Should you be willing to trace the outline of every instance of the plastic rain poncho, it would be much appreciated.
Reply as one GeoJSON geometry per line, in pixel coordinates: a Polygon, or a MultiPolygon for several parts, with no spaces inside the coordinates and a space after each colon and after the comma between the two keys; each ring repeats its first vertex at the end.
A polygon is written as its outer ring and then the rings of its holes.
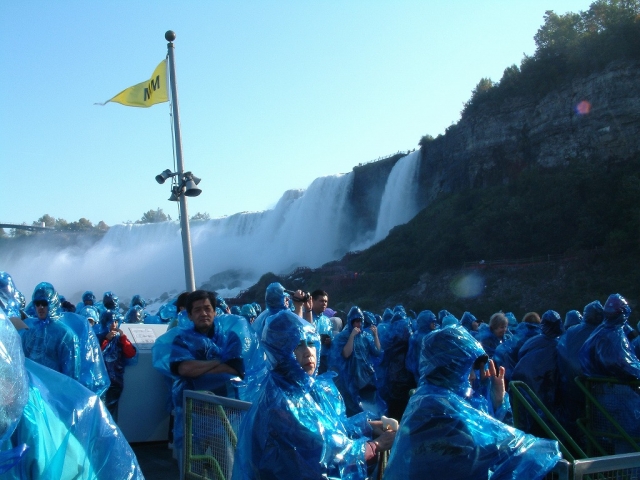
{"type": "Polygon", "coordinates": [[[526,383],[553,414],[558,412],[560,397],[559,390],[559,376],[557,356],[557,350],[558,338],[564,331],[562,319],[558,313],[552,310],[548,310],[541,316],[541,334],[527,340],[519,351],[519,359],[513,371],[512,380],[520,380],[526,383]]]}
{"type": "Polygon", "coordinates": [[[82,296],[82,298],[80,302],[76,305],[76,313],[79,313],[79,310],[86,306],[92,306],[95,304],[96,298],[93,292],[91,291],[85,291],[82,296]]]}
{"type": "Polygon", "coordinates": [[[426,335],[432,332],[431,326],[436,322],[435,314],[429,310],[424,310],[417,316],[417,330],[410,336],[408,351],[405,360],[406,367],[414,376],[416,384],[418,383],[420,377],[419,368],[419,364],[422,341],[426,335]]]}
{"type": "MultiPolygon", "coordinates": [[[[581,366],[586,376],[603,377],[613,377],[623,381],[629,381],[640,380],[640,361],[632,349],[624,332],[624,327],[630,314],[631,310],[626,300],[620,294],[614,294],[609,296],[603,308],[604,320],[585,342],[579,352],[581,366]]],[[[640,418],[640,395],[636,389],[632,389],[623,384],[605,386],[595,395],[602,405],[627,431],[633,437],[640,436],[640,426],[637,419],[640,418]]],[[[624,440],[615,443],[614,453],[627,453],[632,451],[624,440]]]]}
{"type": "Polygon", "coordinates": [[[367,410],[374,412],[378,417],[386,412],[386,405],[379,394],[377,388],[377,379],[375,367],[375,359],[380,357],[383,352],[376,347],[374,336],[361,325],[361,332],[354,337],[352,354],[347,358],[343,357],[342,352],[350,337],[353,328],[353,322],[359,319],[364,324],[364,315],[358,307],[352,307],[348,315],[346,328],[341,331],[333,340],[329,355],[329,368],[338,373],[335,382],[345,401],[348,416],[367,410]]]}
{"type": "Polygon", "coordinates": [[[36,317],[27,318],[25,322],[29,328],[20,332],[25,356],[40,364],[73,378],[95,393],[100,395],[106,391],[109,386],[109,378],[102,357],[98,341],[86,318],[71,312],[60,313],[59,297],[52,285],[44,281],[37,285],[32,296],[32,302],[38,300],[46,300],[50,308],[47,317],[42,320],[36,317]]]}
{"type": "Polygon", "coordinates": [[[24,298],[20,292],[16,288],[12,278],[7,272],[0,272],[0,307],[4,310],[8,317],[14,317],[21,318],[21,314],[20,312],[23,306],[22,303],[24,298]]]}
{"type": "Polygon", "coordinates": [[[110,480],[115,479],[140,480],[144,478],[133,451],[97,396],[75,381],[23,357],[20,342],[13,326],[4,318],[0,318],[0,379],[10,379],[12,388],[0,388],[0,475],[3,480],[44,479],[110,480]],[[2,405],[9,405],[10,409],[6,411],[2,405]],[[11,376],[6,375],[8,368],[11,376]]]}
{"type": "Polygon", "coordinates": [[[474,407],[468,399],[470,392],[469,376],[475,361],[485,353],[479,343],[461,326],[451,326],[431,333],[424,339],[420,363],[420,385],[410,400],[399,428],[384,476],[386,479],[441,478],[449,480],[462,479],[494,480],[511,479],[540,479],[561,459],[557,442],[537,438],[507,425],[491,416],[482,409],[474,407]]]}
{"type": "Polygon", "coordinates": [[[389,416],[396,419],[401,418],[408,401],[409,391],[417,385],[412,373],[405,365],[411,331],[408,318],[401,311],[394,314],[388,328],[380,334],[380,342],[384,353],[378,371],[378,389],[382,398],[387,403],[389,416]]]}
{"type": "Polygon", "coordinates": [[[184,377],[172,372],[171,364],[187,360],[218,360],[224,363],[234,360],[234,366],[241,369],[240,375],[259,379],[258,371],[264,368],[262,352],[259,348],[257,339],[248,322],[241,316],[227,314],[214,317],[214,328],[210,335],[205,335],[196,331],[190,319],[187,327],[173,328],[157,339],[152,350],[153,366],[162,373],[173,380],[172,393],[172,400],[175,411],[174,444],[179,449],[182,445],[182,411],[183,393],[184,389],[211,391],[219,395],[251,400],[250,396],[255,387],[248,388],[246,383],[237,376],[225,373],[213,374],[205,374],[198,377],[184,377]]]}
{"type": "Polygon", "coordinates": [[[640,361],[633,351],[625,334],[623,328],[631,312],[629,305],[623,297],[618,294],[614,294],[609,297],[604,307],[604,321],[597,327],[586,341],[580,350],[580,362],[585,375],[590,376],[615,377],[621,380],[640,380],[640,361]]]}
{"type": "Polygon", "coordinates": [[[580,312],[576,310],[571,310],[566,313],[564,322],[564,326],[565,330],[569,329],[569,328],[580,324],[582,320],[582,316],[580,312]]]}
{"type": "Polygon", "coordinates": [[[465,311],[462,316],[459,323],[469,331],[471,335],[475,337],[477,334],[477,330],[478,326],[477,319],[474,315],[467,311],[465,311]],[[474,322],[476,323],[474,331],[474,322]]]}
{"type": "Polygon", "coordinates": [[[597,300],[585,306],[581,318],[581,322],[567,330],[559,339],[557,348],[558,354],[558,366],[560,377],[560,386],[562,394],[563,416],[568,431],[577,433],[574,426],[577,419],[584,416],[585,401],[583,392],[576,384],[574,379],[583,374],[579,353],[583,345],[603,319],[603,306],[597,300]]]}
{"type": "Polygon", "coordinates": [[[513,371],[518,361],[520,349],[531,338],[541,333],[540,325],[535,323],[520,322],[511,337],[499,345],[495,350],[493,359],[497,367],[505,367],[505,380],[510,382],[513,371]]]}
{"type": "Polygon", "coordinates": [[[233,474],[233,480],[294,478],[299,479],[345,479],[354,480],[366,478],[365,449],[371,431],[364,413],[349,419],[345,418],[345,407],[330,378],[331,373],[317,378],[306,373],[295,359],[294,351],[301,341],[319,348],[319,338],[312,326],[289,311],[285,309],[271,318],[263,331],[262,344],[266,352],[270,368],[259,395],[244,418],[240,427],[233,474]]]}
{"type": "Polygon", "coordinates": [[[265,293],[265,302],[266,306],[265,310],[261,312],[252,324],[252,327],[260,339],[264,328],[266,319],[271,316],[286,308],[285,303],[285,289],[280,283],[274,282],[267,286],[265,293]]]}

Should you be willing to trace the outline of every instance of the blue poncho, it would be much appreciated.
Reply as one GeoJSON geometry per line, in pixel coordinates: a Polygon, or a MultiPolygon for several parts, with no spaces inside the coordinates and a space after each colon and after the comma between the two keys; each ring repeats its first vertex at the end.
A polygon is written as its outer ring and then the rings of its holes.
{"type": "Polygon", "coordinates": [[[421,378],[419,387],[411,398],[401,422],[385,473],[385,479],[442,478],[449,480],[464,479],[539,479],[549,472],[560,458],[557,442],[534,437],[511,427],[492,417],[481,408],[474,407],[469,401],[469,375],[476,359],[484,354],[482,347],[462,326],[450,326],[429,335],[424,339],[420,365],[421,378]]]}
{"type": "Polygon", "coordinates": [[[121,432],[98,397],[74,380],[24,358],[18,334],[0,311],[0,378],[11,381],[13,388],[0,387],[0,477],[7,480],[30,479],[49,479],[108,480],[115,479],[140,480],[144,478],[134,454],[121,432]]]}
{"type": "Polygon", "coordinates": [[[359,308],[353,307],[349,313],[348,326],[334,338],[329,355],[329,365],[331,369],[338,373],[335,382],[346,403],[349,416],[368,409],[372,411],[379,416],[385,413],[386,405],[378,393],[377,388],[377,378],[374,363],[374,359],[383,353],[377,348],[372,333],[364,329],[354,337],[352,354],[347,358],[343,357],[342,352],[353,330],[353,320],[360,319],[364,324],[364,316],[359,308]],[[363,399],[362,395],[366,389],[369,398],[363,399]]]}
{"type": "Polygon", "coordinates": [[[330,378],[309,376],[296,361],[293,351],[302,340],[319,348],[319,338],[312,326],[289,311],[283,310],[268,320],[261,341],[269,359],[270,370],[260,390],[260,394],[242,421],[239,433],[233,473],[233,480],[258,479],[362,479],[366,478],[365,445],[371,432],[364,413],[350,419],[345,418],[345,407],[330,378]]]}

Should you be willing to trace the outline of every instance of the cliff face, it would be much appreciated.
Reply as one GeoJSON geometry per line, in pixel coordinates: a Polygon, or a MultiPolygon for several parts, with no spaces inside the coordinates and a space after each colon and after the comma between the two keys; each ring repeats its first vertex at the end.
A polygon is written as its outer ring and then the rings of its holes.
{"type": "Polygon", "coordinates": [[[482,108],[472,114],[466,115],[443,135],[423,147],[420,175],[420,206],[425,207],[441,192],[453,192],[507,183],[526,168],[546,168],[567,166],[577,162],[601,162],[604,169],[608,163],[622,161],[640,153],[640,63],[612,63],[605,71],[572,81],[541,98],[512,98],[490,108],[482,108]]]}

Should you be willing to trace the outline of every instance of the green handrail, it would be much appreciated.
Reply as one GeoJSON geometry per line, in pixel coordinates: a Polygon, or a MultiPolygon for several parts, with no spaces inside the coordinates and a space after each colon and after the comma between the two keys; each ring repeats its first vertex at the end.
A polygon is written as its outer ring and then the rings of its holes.
{"type": "MultiPolygon", "coordinates": [[[[564,457],[572,463],[577,459],[584,459],[588,458],[586,454],[556,419],[553,415],[527,384],[521,381],[511,381],[509,384],[509,389],[515,400],[521,404],[544,431],[548,437],[557,441],[564,457]],[[521,392],[520,389],[525,390],[531,400],[544,414],[546,421],[542,418],[535,409],[521,392]],[[563,437],[564,443],[548,424],[549,422],[562,438],[563,437]],[[573,450],[573,455],[565,445],[565,441],[573,450]]],[[[514,425],[518,417],[516,411],[514,408],[514,425]]]]}
{"type": "MultiPolygon", "coordinates": [[[[640,452],[640,446],[636,442],[607,410],[591,392],[587,385],[583,384],[583,380],[590,383],[602,383],[614,385],[640,386],[640,381],[629,382],[620,380],[616,378],[598,377],[585,377],[579,376],[574,379],[579,388],[583,391],[587,400],[586,411],[588,416],[592,406],[598,409],[618,433],[618,435],[607,435],[611,438],[622,438],[628,442],[636,451],[640,452]]],[[[578,426],[582,429],[589,439],[604,456],[608,454],[596,439],[592,431],[586,423],[588,423],[588,418],[587,419],[581,419],[577,422],[578,426]]]]}

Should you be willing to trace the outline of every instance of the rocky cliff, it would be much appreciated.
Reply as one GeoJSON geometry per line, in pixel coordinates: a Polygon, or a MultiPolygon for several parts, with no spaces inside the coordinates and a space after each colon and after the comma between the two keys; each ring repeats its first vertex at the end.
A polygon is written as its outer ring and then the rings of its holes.
{"type": "Polygon", "coordinates": [[[608,163],[622,161],[640,153],[640,63],[611,63],[604,71],[560,85],[551,93],[541,98],[519,97],[506,99],[499,104],[480,109],[463,117],[458,123],[448,128],[446,133],[423,146],[420,175],[421,195],[419,202],[422,207],[426,206],[441,192],[453,192],[507,183],[526,168],[547,168],[568,166],[577,162],[598,162],[605,168],[608,163]]]}

